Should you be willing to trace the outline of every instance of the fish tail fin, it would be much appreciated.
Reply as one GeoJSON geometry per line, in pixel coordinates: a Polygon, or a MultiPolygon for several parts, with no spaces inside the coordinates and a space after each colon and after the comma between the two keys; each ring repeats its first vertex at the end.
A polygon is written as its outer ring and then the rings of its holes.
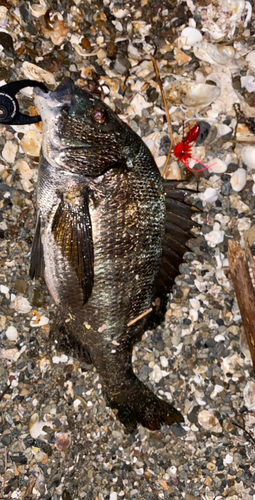
{"type": "Polygon", "coordinates": [[[129,386],[123,387],[119,388],[119,390],[115,388],[114,394],[109,391],[109,387],[104,389],[104,393],[109,405],[115,412],[116,416],[125,426],[129,432],[133,432],[139,424],[151,430],[155,430],[160,429],[161,425],[170,425],[173,423],[179,423],[184,420],[182,414],[170,404],[159,398],[132,373],[132,380],[129,378],[129,386]]]}
{"type": "Polygon", "coordinates": [[[192,237],[191,229],[198,226],[196,222],[192,220],[192,216],[200,211],[196,207],[185,201],[185,197],[195,191],[176,187],[181,181],[165,180],[164,185],[166,212],[165,234],[163,240],[162,254],[158,273],[155,282],[153,301],[153,312],[150,317],[147,327],[153,324],[158,324],[163,320],[166,308],[167,300],[167,295],[173,286],[175,278],[179,273],[179,267],[183,260],[184,253],[188,250],[187,245],[188,240],[192,237]]]}

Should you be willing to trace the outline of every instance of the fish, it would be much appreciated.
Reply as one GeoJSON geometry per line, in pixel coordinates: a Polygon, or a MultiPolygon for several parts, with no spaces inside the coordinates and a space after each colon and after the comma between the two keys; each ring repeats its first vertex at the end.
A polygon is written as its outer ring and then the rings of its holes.
{"type": "Polygon", "coordinates": [[[175,181],[163,181],[152,154],[139,136],[113,112],[111,108],[94,95],[76,86],[70,78],[64,78],[55,91],[45,93],[35,88],[35,105],[42,118],[43,135],[39,166],[37,193],[37,220],[31,254],[30,275],[32,279],[44,276],[47,287],[59,309],[58,322],[59,330],[78,345],[82,352],[86,352],[99,375],[104,397],[118,419],[132,432],[141,424],[151,430],[160,429],[161,425],[183,422],[182,413],[164,400],[159,398],[135,375],[132,365],[132,353],[134,344],[140,340],[148,320],[146,313],[151,308],[155,318],[161,320],[166,298],[177,274],[194,223],[191,218],[195,208],[185,202],[187,189],[178,189],[175,181]]]}

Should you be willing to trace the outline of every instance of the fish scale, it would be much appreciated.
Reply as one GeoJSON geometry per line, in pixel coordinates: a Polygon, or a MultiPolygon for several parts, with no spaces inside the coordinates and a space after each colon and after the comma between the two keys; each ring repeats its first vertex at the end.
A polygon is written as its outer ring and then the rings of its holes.
{"type": "Polygon", "coordinates": [[[163,425],[184,420],[181,413],[168,403],[160,399],[135,376],[132,366],[132,348],[142,335],[148,318],[141,318],[131,325],[129,324],[153,305],[155,318],[162,319],[167,296],[178,270],[193,223],[190,219],[194,209],[183,202],[186,191],[177,189],[175,183],[164,184],[151,153],[137,134],[133,131],[107,106],[97,98],[74,86],[72,80],[66,78],[54,92],[46,94],[36,89],[35,103],[43,119],[43,138],[38,181],[37,200],[38,214],[37,223],[31,256],[30,274],[32,278],[44,274],[48,288],[59,307],[58,324],[59,330],[65,339],[69,337],[87,353],[99,373],[103,393],[108,403],[122,423],[132,432],[139,422],[153,431],[163,425]]]}

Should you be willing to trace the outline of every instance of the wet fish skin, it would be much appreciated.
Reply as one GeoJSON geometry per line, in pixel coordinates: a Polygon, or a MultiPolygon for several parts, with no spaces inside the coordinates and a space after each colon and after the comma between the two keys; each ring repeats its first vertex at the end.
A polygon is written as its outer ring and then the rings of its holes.
{"type": "Polygon", "coordinates": [[[126,325],[151,306],[155,280],[159,267],[165,230],[166,209],[163,182],[150,151],[142,141],[109,107],[93,96],[77,88],[70,79],[65,79],[55,92],[44,94],[38,90],[34,101],[43,120],[43,139],[37,190],[38,217],[31,257],[30,276],[37,277],[43,273],[49,290],[59,307],[62,318],[61,326],[84,349],[88,349],[91,359],[99,374],[104,396],[119,418],[131,432],[140,423],[152,430],[160,428],[161,423],[169,424],[183,420],[182,414],[169,404],[155,396],[134,374],[131,361],[133,345],[142,337],[146,317],[131,326],[126,325]]]}

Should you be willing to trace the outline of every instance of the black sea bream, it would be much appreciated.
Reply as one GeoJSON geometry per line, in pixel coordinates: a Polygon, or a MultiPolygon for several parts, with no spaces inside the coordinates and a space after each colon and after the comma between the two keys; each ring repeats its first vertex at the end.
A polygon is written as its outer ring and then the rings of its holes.
{"type": "Polygon", "coordinates": [[[183,421],[182,414],[169,404],[155,396],[134,374],[131,361],[133,346],[143,335],[146,317],[129,326],[130,322],[150,308],[154,299],[158,306],[164,294],[168,291],[177,273],[193,223],[190,218],[193,209],[183,202],[186,191],[175,188],[174,181],[164,184],[151,153],[137,134],[133,131],[106,105],[94,96],[78,88],[67,77],[59,86],[56,91],[45,94],[40,90],[36,90],[35,103],[43,121],[43,137],[37,193],[38,218],[32,250],[30,276],[37,277],[44,274],[48,288],[60,311],[61,325],[81,348],[86,351],[99,374],[104,396],[119,418],[131,432],[139,423],[152,430],[160,428],[161,423],[169,424],[183,421]]]}

